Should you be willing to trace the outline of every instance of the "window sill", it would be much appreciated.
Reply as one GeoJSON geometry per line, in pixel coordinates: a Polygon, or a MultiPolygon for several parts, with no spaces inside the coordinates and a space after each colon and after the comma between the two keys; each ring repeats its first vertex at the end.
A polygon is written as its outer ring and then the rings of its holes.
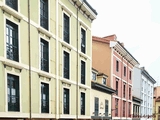
{"type": "Polygon", "coordinates": [[[70,87],[71,85],[72,84],[70,80],[65,78],[61,78],[62,83],[64,84],[68,84],[70,87]]]}
{"type": "Polygon", "coordinates": [[[20,13],[9,7],[7,5],[1,4],[1,6],[0,6],[2,9],[3,10],[15,17],[19,19],[20,20],[23,18],[20,14],[20,13]]]}
{"type": "Polygon", "coordinates": [[[86,54],[85,54],[81,52],[79,52],[80,57],[82,57],[86,59],[87,61],[88,57],[86,54]]]}
{"type": "Polygon", "coordinates": [[[78,83],[79,87],[86,89],[90,89],[92,88],[83,84],[79,83],[79,85],[78,83]]]}
{"type": "Polygon", "coordinates": [[[3,64],[17,69],[22,70],[24,68],[17,62],[13,61],[6,59],[8,60],[2,61],[3,64]]]}
{"type": "Polygon", "coordinates": [[[72,48],[73,50],[72,46],[64,41],[61,41],[62,46],[66,47],[71,51],[72,48]]]}
{"type": "Polygon", "coordinates": [[[48,37],[52,37],[52,33],[51,33],[40,26],[36,29],[38,29],[38,31],[48,36],[48,37]]]}
{"type": "Polygon", "coordinates": [[[51,78],[54,76],[49,73],[41,71],[38,72],[39,76],[45,77],[48,78],[52,79],[51,78]]]}

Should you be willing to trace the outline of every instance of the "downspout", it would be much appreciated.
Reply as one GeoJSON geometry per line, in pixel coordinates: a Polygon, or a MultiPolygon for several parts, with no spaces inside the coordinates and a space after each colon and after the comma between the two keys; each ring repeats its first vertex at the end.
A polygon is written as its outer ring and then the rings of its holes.
{"type": "Polygon", "coordinates": [[[56,103],[55,108],[56,108],[55,111],[56,109],[55,113],[56,111],[55,118],[58,119],[58,109],[60,112],[60,101],[59,103],[60,99],[60,95],[58,95],[58,91],[60,91],[59,88],[59,84],[58,86],[59,82],[58,77],[59,79],[58,75],[59,77],[58,68],[59,63],[58,52],[59,54],[58,49],[58,40],[59,42],[58,37],[58,23],[59,25],[58,18],[58,1],[60,0],[56,0],[56,87],[55,85],[56,88],[55,93],[56,91],[55,102],[56,103]]]}
{"type": "Polygon", "coordinates": [[[31,102],[31,49],[30,36],[30,0],[28,0],[28,38],[29,52],[29,120],[33,119],[32,118],[32,114],[30,113],[32,113],[31,102]]]}

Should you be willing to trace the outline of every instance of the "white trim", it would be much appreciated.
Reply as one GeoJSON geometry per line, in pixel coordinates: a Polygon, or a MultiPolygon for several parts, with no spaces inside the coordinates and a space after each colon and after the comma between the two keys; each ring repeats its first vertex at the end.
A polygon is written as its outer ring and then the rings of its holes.
{"type": "Polygon", "coordinates": [[[58,118],[74,118],[72,119],[76,118],[76,115],[66,115],[60,114],[60,117],[58,118]]]}
{"type": "MultiPolygon", "coordinates": [[[[9,66],[20,69],[24,69],[29,70],[29,69],[28,65],[21,63],[15,62],[13,61],[0,56],[0,62],[1,62],[9,66]]],[[[56,76],[57,75],[45,72],[42,71],[37,68],[31,67],[31,71],[37,73],[41,75],[42,73],[44,77],[45,75],[47,78],[47,75],[50,79],[50,77],[55,78],[56,76]]]]}
{"type": "Polygon", "coordinates": [[[67,86],[64,86],[62,82],[62,109],[61,113],[64,115],[68,115],[66,116],[71,115],[72,115],[72,111],[71,110],[72,106],[71,101],[71,88],[67,86]],[[64,88],[69,90],[69,114],[64,114],[63,111],[64,113],[63,108],[64,110],[63,106],[63,102],[64,96],[63,98],[64,93],[63,95],[64,91],[64,88]]]}
{"type": "Polygon", "coordinates": [[[123,99],[121,97],[113,95],[113,97],[119,99],[123,99]]]}
{"type": "Polygon", "coordinates": [[[88,53],[87,48],[87,28],[85,28],[81,25],[80,24],[80,28],[79,33],[80,31],[79,35],[80,39],[80,44],[79,42],[80,46],[80,48],[79,46],[80,50],[80,53],[86,54],[88,53]],[[82,41],[81,37],[82,33],[82,28],[85,32],[85,53],[82,52],[81,49],[81,45],[82,41]]]}
{"type": "Polygon", "coordinates": [[[46,113],[42,114],[38,114],[32,113],[32,118],[55,118],[55,114],[44,114],[46,113]]]}
{"type": "MultiPolygon", "coordinates": [[[[16,63],[21,63],[21,49],[20,48],[21,48],[21,42],[20,43],[21,39],[20,38],[22,37],[20,35],[21,33],[20,32],[21,30],[20,30],[20,23],[19,22],[13,21],[13,19],[7,17],[6,15],[4,15],[4,30],[5,32],[4,32],[4,57],[7,59],[7,56],[6,56],[6,21],[8,20],[9,21],[17,25],[18,28],[18,55],[20,55],[18,56],[19,59],[18,59],[18,62],[17,61],[11,60],[12,61],[16,62],[16,63]]],[[[10,60],[10,59],[9,60],[10,60]]]]}
{"type": "Polygon", "coordinates": [[[0,5],[1,9],[8,13],[16,18],[20,20],[23,19],[22,15],[20,14],[20,10],[18,6],[19,6],[19,1],[17,7],[18,7],[18,11],[15,10],[11,8],[4,3],[1,3],[0,5]]]}
{"type": "Polygon", "coordinates": [[[6,98],[5,101],[6,99],[5,103],[6,101],[5,112],[11,113],[10,112],[9,110],[8,112],[8,101],[7,103],[8,99],[8,91],[7,93],[8,89],[7,85],[8,79],[6,78],[8,78],[7,74],[11,74],[12,75],[20,77],[19,78],[19,97],[20,95],[19,100],[19,107],[20,111],[15,113],[22,113],[22,101],[21,103],[22,99],[21,89],[22,91],[21,86],[21,73],[22,72],[18,73],[12,71],[14,70],[10,71],[5,68],[4,67],[5,77],[5,91],[6,95],[5,93],[6,98]]]}
{"type": "Polygon", "coordinates": [[[76,85],[76,82],[75,81],[66,79],[62,77],[60,77],[59,80],[61,80],[63,82],[70,84],[76,85]]]}
{"type": "MultiPolygon", "coordinates": [[[[39,102],[40,100],[39,104],[40,102],[39,109],[39,113],[43,115],[44,114],[48,115],[46,116],[51,115],[51,95],[52,95],[51,91],[51,87],[50,82],[43,80],[42,81],[39,77],[39,102]],[[41,83],[44,83],[49,85],[49,113],[42,113],[41,108],[41,83]]],[[[52,117],[53,117],[53,116],[52,115],[52,117]]]]}
{"type": "Polygon", "coordinates": [[[111,71],[110,78],[110,82],[112,89],[114,87],[113,84],[114,80],[113,79],[114,74],[113,73],[113,62],[114,64],[113,60],[114,62],[113,55],[113,48],[111,48],[111,71]]]}
{"type": "Polygon", "coordinates": [[[78,86],[82,88],[89,89],[91,89],[91,87],[80,83],[78,83],[78,86]]]}
{"type": "MultiPolygon", "coordinates": [[[[29,113],[25,113],[13,112],[0,112],[0,118],[4,118],[2,117],[9,118],[21,118],[21,117],[25,118],[29,118],[29,113]]],[[[33,114],[32,115],[33,117],[33,114]]]]}
{"type": "MultiPolygon", "coordinates": [[[[78,115],[78,118],[81,119],[91,119],[91,116],[83,115],[78,115]]],[[[85,110],[85,112],[86,112],[86,111],[85,110]]]]}
{"type": "Polygon", "coordinates": [[[77,83],[85,86],[87,83],[87,73],[86,75],[87,72],[86,71],[89,69],[86,69],[87,67],[87,63],[86,65],[87,61],[85,61],[82,59],[80,59],[80,71],[79,69],[80,75],[80,81],[77,83]],[[85,84],[82,84],[81,81],[81,68],[82,70],[81,66],[83,66],[81,64],[82,60],[85,64],[85,80],[85,84]]]}
{"type": "MultiPolygon", "coordinates": [[[[114,54],[115,51],[118,55],[120,53],[117,53],[113,48],[114,52],[113,50],[113,56],[117,58],[115,59],[117,59],[122,62],[122,60],[114,54]]],[[[121,56],[120,55],[120,57],[121,57],[121,56]]]]}

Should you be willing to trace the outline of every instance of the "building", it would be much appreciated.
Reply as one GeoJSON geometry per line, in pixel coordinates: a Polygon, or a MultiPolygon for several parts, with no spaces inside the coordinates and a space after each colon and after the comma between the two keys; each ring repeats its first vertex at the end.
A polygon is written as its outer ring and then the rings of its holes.
{"type": "MultiPolygon", "coordinates": [[[[142,68],[137,68],[137,73],[141,75],[140,76],[139,80],[141,80],[141,85],[140,89],[141,93],[141,98],[143,101],[141,103],[140,115],[141,117],[142,115],[141,120],[145,120],[146,118],[146,117],[151,116],[152,116],[153,110],[152,111],[153,107],[153,87],[156,82],[151,76],[145,69],[144,67],[140,67],[142,68]]],[[[148,119],[152,120],[151,119],[153,118],[151,117],[149,118],[148,119]]],[[[135,86],[137,85],[136,83],[135,86]]]]}
{"type": "Polygon", "coordinates": [[[92,69],[92,74],[91,89],[92,87],[91,92],[91,99],[90,97],[91,101],[90,103],[91,109],[90,108],[91,114],[91,118],[94,119],[103,119],[108,120],[112,119],[111,112],[112,98],[112,94],[116,91],[111,88],[107,86],[106,87],[106,83],[108,80],[108,76],[102,73],[100,73],[96,70],[93,67],[92,69]]]}
{"type": "Polygon", "coordinates": [[[117,41],[117,39],[116,35],[112,35],[104,37],[99,37],[93,36],[92,39],[92,66],[96,69],[100,71],[98,72],[103,72],[103,73],[108,75],[109,76],[108,78],[107,85],[117,91],[116,94],[113,95],[112,100],[112,119],[131,119],[132,109],[132,90],[133,72],[133,68],[135,65],[139,65],[138,61],[130,54],[124,46],[124,44],[117,41]]]}
{"type": "Polygon", "coordinates": [[[133,83],[132,90],[132,94],[133,108],[132,107],[133,113],[132,118],[135,120],[139,120],[142,118],[138,117],[141,115],[141,104],[143,101],[141,98],[141,91],[142,87],[141,89],[142,85],[141,87],[142,83],[140,68],[137,66],[135,66],[133,70],[134,72],[133,76],[133,80],[132,85],[133,83]]]}
{"type": "Polygon", "coordinates": [[[154,87],[154,91],[153,102],[153,113],[155,116],[153,120],[160,120],[160,86],[156,86],[158,87],[154,87]]]}
{"type": "Polygon", "coordinates": [[[92,51],[91,22],[96,19],[97,13],[86,0],[80,1],[82,0],[0,0],[0,38],[1,42],[0,47],[0,93],[1,97],[0,102],[0,119],[8,118],[8,120],[27,119],[32,119],[36,120],[45,119],[90,119],[90,104],[86,104],[90,102],[91,78],[90,74],[91,72],[91,55],[92,51]]]}

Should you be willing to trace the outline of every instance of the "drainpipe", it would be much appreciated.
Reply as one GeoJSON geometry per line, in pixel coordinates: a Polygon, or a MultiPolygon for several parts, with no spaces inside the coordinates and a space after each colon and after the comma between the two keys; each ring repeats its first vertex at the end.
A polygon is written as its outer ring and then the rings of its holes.
{"type": "Polygon", "coordinates": [[[30,0],[28,0],[28,42],[29,52],[28,50],[29,54],[29,57],[28,55],[29,59],[29,120],[33,119],[32,118],[31,112],[32,113],[31,109],[32,111],[31,106],[31,49],[30,36],[30,0]]]}
{"type": "Polygon", "coordinates": [[[77,6],[77,34],[76,32],[77,36],[77,74],[76,78],[77,76],[76,85],[76,100],[77,104],[76,105],[76,119],[78,120],[78,102],[79,104],[78,99],[78,62],[79,64],[78,59],[78,41],[79,43],[78,38],[79,38],[78,35],[78,13],[79,9],[78,11],[79,8],[77,6]]]}
{"type": "MultiPolygon", "coordinates": [[[[58,55],[59,51],[58,53],[58,40],[59,42],[58,37],[58,23],[59,25],[58,18],[58,1],[60,0],[56,0],[56,85],[55,88],[56,86],[55,92],[56,92],[55,96],[56,94],[55,99],[55,104],[56,102],[55,107],[56,108],[55,111],[56,109],[55,113],[56,111],[55,118],[58,119],[58,108],[59,110],[60,111],[60,101],[59,103],[60,99],[60,95],[58,94],[58,90],[60,93],[59,84],[58,86],[59,82],[58,77],[59,76],[58,69],[59,65],[58,67],[59,63],[59,60],[58,55]]],[[[60,112],[59,113],[59,118],[60,116],[60,112]]]]}

